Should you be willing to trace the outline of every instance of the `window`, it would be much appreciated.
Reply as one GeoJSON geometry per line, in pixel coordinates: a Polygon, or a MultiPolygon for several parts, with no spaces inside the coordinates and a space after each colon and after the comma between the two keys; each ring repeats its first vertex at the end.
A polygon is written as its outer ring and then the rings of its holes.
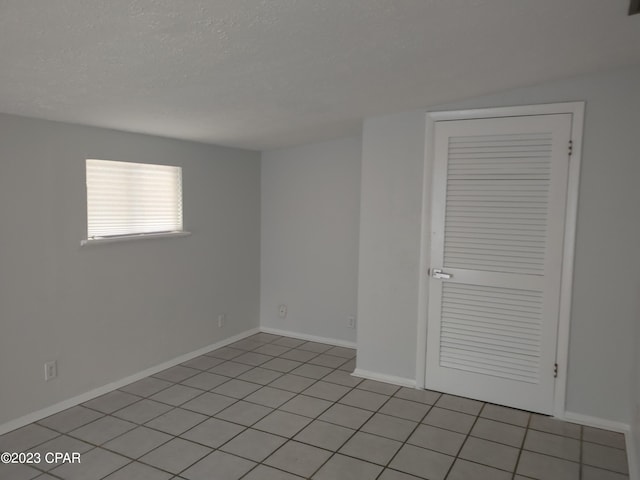
{"type": "Polygon", "coordinates": [[[87,201],[87,240],[83,244],[120,239],[138,238],[150,236],[163,236],[188,233],[183,231],[182,192],[182,171],[181,167],[104,160],[86,159],[87,201]]]}

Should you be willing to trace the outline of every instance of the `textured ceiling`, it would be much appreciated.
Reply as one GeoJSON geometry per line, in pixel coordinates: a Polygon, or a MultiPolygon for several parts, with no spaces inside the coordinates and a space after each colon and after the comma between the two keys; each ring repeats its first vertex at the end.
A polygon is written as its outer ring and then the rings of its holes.
{"type": "Polygon", "coordinates": [[[627,17],[628,0],[104,0],[0,0],[0,112],[57,120],[254,149],[270,149],[345,135],[356,131],[364,117],[420,107],[587,72],[640,63],[640,15],[627,17]]]}

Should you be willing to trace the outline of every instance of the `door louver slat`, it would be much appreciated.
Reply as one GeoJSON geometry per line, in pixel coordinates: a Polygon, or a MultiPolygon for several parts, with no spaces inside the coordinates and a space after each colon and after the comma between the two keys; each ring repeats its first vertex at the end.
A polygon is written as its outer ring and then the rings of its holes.
{"type": "Polygon", "coordinates": [[[479,137],[450,137],[449,142],[449,154],[446,195],[448,208],[445,224],[444,266],[451,268],[464,268],[468,267],[495,272],[543,275],[544,271],[548,200],[551,170],[551,135],[538,134],[529,135],[479,137]],[[500,246],[500,248],[484,248],[483,243],[500,246]]]}
{"type": "Polygon", "coordinates": [[[440,347],[440,366],[454,368],[532,383],[538,383],[540,356],[542,296],[541,292],[492,287],[477,287],[463,284],[445,283],[443,287],[442,302],[442,319],[440,347]]]}
{"type": "MultiPolygon", "coordinates": [[[[543,275],[545,267],[548,203],[551,173],[551,135],[543,134],[479,137],[450,137],[446,198],[448,208],[445,217],[444,266],[450,268],[474,269],[501,273],[543,275]]],[[[443,288],[440,362],[443,366],[533,383],[538,382],[542,298],[541,293],[488,287],[480,287],[458,284],[445,284],[443,288]]]]}

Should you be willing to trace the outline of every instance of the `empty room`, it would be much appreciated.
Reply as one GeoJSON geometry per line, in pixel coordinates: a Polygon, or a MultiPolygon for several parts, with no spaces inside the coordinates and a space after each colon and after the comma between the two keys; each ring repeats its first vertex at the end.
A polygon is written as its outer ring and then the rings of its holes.
{"type": "Polygon", "coordinates": [[[0,480],[640,480],[640,0],[4,0],[0,10],[0,480]]]}

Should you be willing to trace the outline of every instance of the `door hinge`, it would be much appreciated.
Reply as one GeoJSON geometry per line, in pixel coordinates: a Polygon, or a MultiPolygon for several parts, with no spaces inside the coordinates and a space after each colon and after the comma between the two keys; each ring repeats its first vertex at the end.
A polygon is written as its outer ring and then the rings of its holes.
{"type": "Polygon", "coordinates": [[[557,378],[558,376],[558,365],[556,362],[554,365],[554,378],[557,378]]]}
{"type": "Polygon", "coordinates": [[[569,140],[569,144],[568,155],[571,156],[573,152],[573,141],[571,140],[569,140]]]}

